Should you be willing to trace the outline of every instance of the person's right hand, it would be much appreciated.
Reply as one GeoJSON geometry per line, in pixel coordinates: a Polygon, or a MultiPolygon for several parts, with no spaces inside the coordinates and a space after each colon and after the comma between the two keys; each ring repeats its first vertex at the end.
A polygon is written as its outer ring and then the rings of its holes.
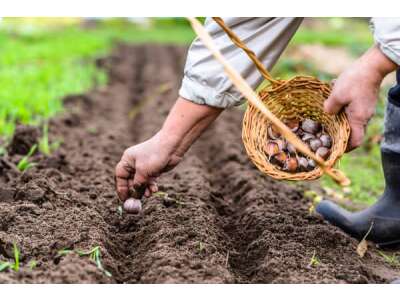
{"type": "Polygon", "coordinates": [[[182,158],[174,153],[174,149],[168,143],[165,139],[161,138],[160,134],[157,134],[150,139],[140,144],[127,148],[124,152],[115,170],[116,184],[117,193],[121,201],[124,201],[130,197],[129,191],[133,189],[144,189],[144,196],[149,197],[153,193],[157,192],[158,188],[156,182],[157,177],[162,173],[172,169],[180,162],[182,158]]]}
{"type": "Polygon", "coordinates": [[[130,197],[130,190],[144,191],[144,196],[150,197],[152,193],[157,192],[156,178],[161,174],[174,168],[182,159],[185,153],[201,134],[219,115],[222,111],[222,109],[194,103],[183,98],[179,97],[176,102],[159,132],[152,138],[140,144],[131,147],[125,150],[122,157],[115,170],[116,188],[120,200],[124,201],[130,197]]]}

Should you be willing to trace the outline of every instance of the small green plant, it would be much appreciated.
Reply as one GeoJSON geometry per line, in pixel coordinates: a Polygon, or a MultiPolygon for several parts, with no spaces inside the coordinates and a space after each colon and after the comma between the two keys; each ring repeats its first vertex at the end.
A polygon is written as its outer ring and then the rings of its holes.
{"type": "Polygon", "coordinates": [[[121,218],[123,214],[123,209],[121,205],[120,204],[117,208],[117,213],[121,218]]]}
{"type": "Polygon", "coordinates": [[[0,272],[7,270],[12,270],[16,272],[18,272],[20,268],[20,251],[17,246],[15,242],[13,245],[14,262],[4,262],[0,261],[0,272]]]}
{"type": "Polygon", "coordinates": [[[17,169],[22,172],[23,172],[32,167],[37,164],[29,161],[30,157],[33,155],[37,148],[37,146],[35,143],[30,149],[27,155],[22,158],[18,163],[17,165],[17,169]]]}
{"type": "Polygon", "coordinates": [[[75,252],[72,250],[66,249],[62,249],[57,252],[58,256],[65,256],[69,254],[75,252]]]}
{"type": "Polygon", "coordinates": [[[308,267],[315,267],[319,265],[320,263],[320,261],[316,254],[316,253],[315,249],[308,265],[308,267]]]}
{"type": "Polygon", "coordinates": [[[381,251],[378,251],[381,256],[382,256],[386,263],[387,263],[392,266],[399,266],[400,264],[399,258],[398,258],[396,254],[388,255],[381,251]]]}
{"type": "Polygon", "coordinates": [[[97,246],[92,249],[88,251],[81,251],[77,250],[78,255],[81,256],[89,256],[91,260],[95,262],[96,265],[106,276],[111,277],[112,275],[109,271],[105,270],[102,264],[101,259],[101,253],[100,246],[97,246]]]}
{"type": "Polygon", "coordinates": [[[153,193],[153,196],[157,196],[162,198],[165,201],[170,203],[174,203],[178,205],[178,206],[182,206],[184,203],[179,199],[175,199],[169,196],[168,193],[163,192],[159,191],[160,192],[153,193]]]}
{"type": "Polygon", "coordinates": [[[88,127],[87,130],[88,133],[93,134],[94,134],[98,133],[98,129],[95,127],[88,127]]]}
{"type": "Polygon", "coordinates": [[[112,277],[112,274],[103,267],[101,260],[101,251],[100,246],[97,246],[92,249],[88,251],[78,250],[62,249],[58,251],[58,256],[65,256],[71,253],[75,253],[82,257],[85,256],[89,256],[90,259],[96,263],[97,268],[101,270],[106,276],[111,277],[112,277]]]}
{"type": "Polygon", "coordinates": [[[199,252],[202,252],[205,248],[205,246],[200,240],[198,244],[199,248],[199,252]]]}
{"type": "Polygon", "coordinates": [[[33,260],[29,261],[28,265],[30,270],[32,270],[37,267],[38,262],[36,260],[33,260]]]}
{"type": "Polygon", "coordinates": [[[321,202],[322,198],[323,197],[316,192],[312,190],[308,190],[304,192],[304,197],[308,199],[310,199],[311,203],[309,209],[309,214],[313,214],[315,211],[315,209],[319,202],[321,202]]]}
{"type": "Polygon", "coordinates": [[[49,143],[48,130],[48,122],[46,121],[43,125],[42,132],[42,136],[39,141],[39,151],[45,155],[48,156],[55,150],[59,147],[61,142],[60,141],[56,141],[51,143],[49,143]]]}

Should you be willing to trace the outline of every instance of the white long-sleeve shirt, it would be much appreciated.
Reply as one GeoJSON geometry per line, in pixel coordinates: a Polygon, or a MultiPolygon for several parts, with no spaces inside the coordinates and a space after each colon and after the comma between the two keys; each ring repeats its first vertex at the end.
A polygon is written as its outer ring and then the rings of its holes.
{"type": "MultiPolygon", "coordinates": [[[[207,49],[197,37],[189,48],[182,84],[179,92],[180,96],[196,103],[225,108],[241,104],[243,100],[242,95],[238,92],[224,72],[221,64],[216,61],[208,49],[207,49]]],[[[224,18],[224,21],[257,56],[269,70],[273,67],[302,22],[303,18],[224,18]]],[[[205,24],[206,29],[210,34],[221,52],[230,63],[246,80],[254,89],[262,82],[263,78],[255,66],[243,51],[234,45],[222,29],[211,18],[207,18],[205,24]]],[[[400,65],[400,18],[371,18],[371,25],[375,41],[385,55],[398,65],[400,65]]]]}

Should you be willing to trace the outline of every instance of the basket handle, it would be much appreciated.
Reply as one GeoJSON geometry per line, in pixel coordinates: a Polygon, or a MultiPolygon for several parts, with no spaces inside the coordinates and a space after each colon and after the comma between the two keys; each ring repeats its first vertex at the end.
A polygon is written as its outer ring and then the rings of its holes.
{"type": "Polygon", "coordinates": [[[279,81],[275,80],[268,71],[262,63],[251,49],[247,47],[247,45],[243,43],[239,37],[230,29],[220,17],[212,17],[212,18],[225,32],[236,46],[242,49],[247,54],[250,59],[255,65],[259,71],[264,77],[268,81],[273,84],[277,84],[279,81]]]}
{"type": "Polygon", "coordinates": [[[272,113],[260,99],[250,86],[234,68],[229,63],[223,56],[214,43],[211,37],[199,21],[196,18],[190,17],[188,18],[194,30],[198,36],[213,55],[224,67],[225,72],[236,87],[250,103],[256,107],[266,118],[276,126],[279,131],[286,139],[289,142],[299,151],[316,161],[323,171],[334,179],[334,181],[345,187],[350,184],[350,180],[341,171],[334,169],[327,165],[325,161],[310,150],[307,145],[300,140],[283,122],[272,113]]]}

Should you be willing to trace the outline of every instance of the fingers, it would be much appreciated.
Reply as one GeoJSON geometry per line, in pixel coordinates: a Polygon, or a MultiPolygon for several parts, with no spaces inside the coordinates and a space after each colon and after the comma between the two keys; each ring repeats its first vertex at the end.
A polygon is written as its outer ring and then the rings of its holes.
{"type": "Polygon", "coordinates": [[[158,192],[158,188],[157,184],[154,180],[152,181],[151,181],[149,185],[149,190],[150,188],[151,193],[155,193],[158,192]]]}
{"type": "Polygon", "coordinates": [[[121,160],[117,165],[115,171],[115,180],[116,188],[118,196],[121,201],[125,201],[129,196],[129,182],[131,175],[133,171],[133,168],[127,160],[123,159],[121,159],[121,160]]]}
{"type": "Polygon", "coordinates": [[[349,142],[347,147],[346,152],[349,152],[360,146],[362,144],[365,132],[365,126],[363,123],[349,120],[349,124],[351,129],[351,132],[349,142]]]}
{"type": "Polygon", "coordinates": [[[334,89],[331,94],[328,98],[324,103],[324,110],[329,114],[335,114],[339,113],[342,108],[349,103],[345,98],[344,100],[341,96],[340,98],[337,93],[336,94],[334,89]]]}

